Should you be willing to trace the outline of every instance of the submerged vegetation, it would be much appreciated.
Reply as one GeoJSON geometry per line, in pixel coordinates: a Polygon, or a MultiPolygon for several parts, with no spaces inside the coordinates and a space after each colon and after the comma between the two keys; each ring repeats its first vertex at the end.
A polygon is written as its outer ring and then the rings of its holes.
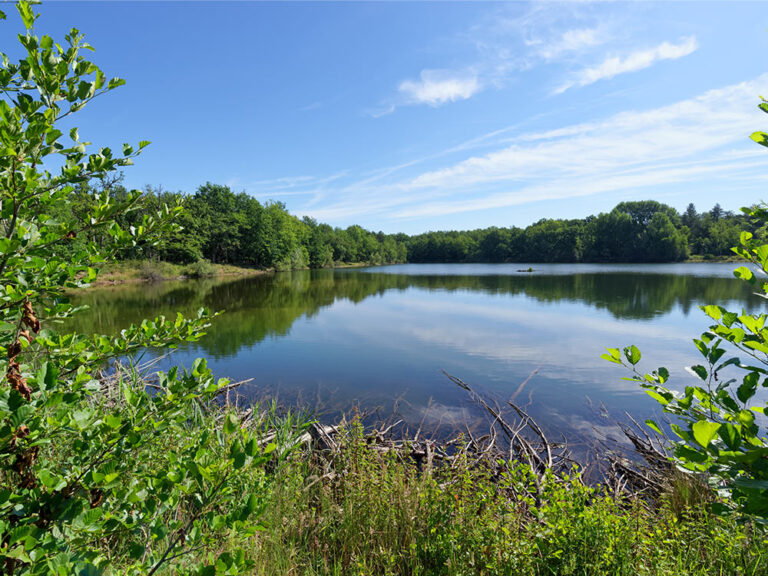
{"type": "MultiPolygon", "coordinates": [[[[248,264],[276,267],[324,266],[334,260],[401,261],[408,240],[376,235],[357,228],[342,233],[290,217],[280,204],[265,205],[209,184],[198,192],[199,210],[223,202],[206,217],[175,204],[176,199],[109,187],[93,192],[88,183],[106,179],[133,160],[146,144],[90,152],[75,128],[65,138],[59,121],[77,114],[90,100],[122,85],[83,57],[84,38],[74,29],[61,44],[33,32],[37,16],[29,1],[16,4],[25,30],[19,37],[25,56],[16,64],[4,55],[0,67],[0,195],[0,335],[0,525],[0,573],[9,574],[435,574],[765,574],[766,532],[747,517],[720,518],[711,514],[708,497],[691,497],[690,483],[673,482],[653,497],[628,497],[586,484],[578,469],[556,471],[544,459],[511,458],[489,449],[464,450],[480,441],[457,438],[454,456],[440,465],[432,442],[422,440],[424,456],[416,459],[406,439],[399,450],[382,448],[354,422],[342,430],[332,445],[321,435],[308,434],[306,420],[233,403],[234,385],[214,378],[202,359],[187,368],[146,376],[137,366],[122,367],[114,362],[147,348],[167,348],[198,339],[214,318],[203,309],[186,318],[143,320],[115,334],[91,335],[55,331],[75,311],[64,291],[93,281],[102,262],[120,256],[199,262],[201,256],[222,264],[250,254],[248,264]],[[347,236],[356,252],[337,252],[333,241],[347,236]]],[[[685,252],[671,216],[659,206],[632,242],[661,242],[676,259],[685,252]]],[[[202,261],[189,272],[205,277],[211,270],[202,261]]],[[[513,447],[523,439],[509,436],[513,447]]]]}

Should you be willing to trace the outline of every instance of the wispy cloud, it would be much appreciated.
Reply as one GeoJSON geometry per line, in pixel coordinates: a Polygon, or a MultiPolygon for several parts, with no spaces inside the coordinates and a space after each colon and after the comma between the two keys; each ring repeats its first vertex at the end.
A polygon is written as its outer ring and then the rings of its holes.
{"type": "Polygon", "coordinates": [[[675,60],[689,55],[698,49],[698,44],[696,38],[692,36],[681,40],[677,45],[665,42],[653,48],[632,52],[624,57],[616,56],[608,57],[600,65],[581,70],[574,79],[563,84],[555,90],[555,94],[560,94],[575,86],[586,86],[602,80],[609,79],[621,74],[637,71],[648,68],[660,61],[667,60],[675,60]]]}
{"type": "Polygon", "coordinates": [[[583,17],[581,8],[575,4],[555,7],[533,3],[521,12],[517,7],[504,7],[489,13],[486,19],[472,26],[452,42],[465,42],[474,53],[461,68],[449,69],[423,69],[418,79],[409,78],[399,82],[396,94],[368,112],[373,117],[385,116],[406,105],[425,105],[437,107],[450,103],[469,99],[486,89],[503,89],[517,74],[544,64],[552,64],[564,59],[576,59],[613,38],[610,24],[602,17],[598,23],[583,17]]]}
{"type": "Polygon", "coordinates": [[[248,185],[248,187],[256,197],[268,197],[316,194],[320,188],[330,183],[337,181],[347,175],[347,171],[342,171],[326,176],[312,176],[308,175],[283,177],[265,180],[252,181],[248,185]]]}
{"type": "Polygon", "coordinates": [[[458,73],[447,70],[423,70],[420,75],[420,79],[416,81],[412,80],[403,81],[398,88],[399,92],[405,97],[408,103],[420,103],[436,107],[446,103],[469,99],[481,89],[480,81],[476,75],[469,73],[458,73]]]}
{"type": "Polygon", "coordinates": [[[606,33],[597,28],[580,28],[567,30],[558,38],[546,41],[540,40],[528,41],[527,44],[534,47],[541,58],[547,61],[551,61],[568,54],[581,52],[583,49],[595,47],[605,43],[608,39],[606,33]]]}
{"type": "Polygon", "coordinates": [[[746,137],[755,126],[754,98],[768,82],[767,74],[756,80],[705,92],[700,96],[655,109],[624,111],[594,122],[575,124],[554,130],[511,134],[500,130],[502,138],[483,142],[497,147],[482,155],[460,145],[451,147],[452,154],[442,159],[436,154],[431,162],[444,165],[414,173],[417,162],[403,164],[402,170],[384,171],[380,178],[351,177],[324,188],[324,200],[313,207],[311,214],[319,219],[335,221],[364,217],[390,221],[504,208],[546,200],[561,200],[612,192],[630,192],[673,184],[695,187],[697,182],[741,182],[741,187],[758,183],[766,162],[761,152],[753,148],[746,137]],[[449,164],[446,159],[460,157],[449,164]]]}

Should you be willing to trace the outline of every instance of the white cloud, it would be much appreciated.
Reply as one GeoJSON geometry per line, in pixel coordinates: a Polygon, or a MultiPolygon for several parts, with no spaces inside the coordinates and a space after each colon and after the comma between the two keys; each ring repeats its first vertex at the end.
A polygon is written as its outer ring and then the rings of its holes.
{"type": "Polygon", "coordinates": [[[574,86],[586,86],[601,80],[612,78],[620,74],[638,71],[647,68],[660,61],[679,59],[692,53],[698,49],[698,44],[695,37],[683,38],[679,44],[672,44],[665,42],[651,49],[635,51],[623,58],[618,56],[609,57],[601,64],[595,67],[587,68],[580,71],[574,80],[565,83],[555,90],[555,94],[560,94],[574,86]]]}
{"type": "Polygon", "coordinates": [[[644,112],[632,111],[619,113],[599,122],[576,125],[549,132],[523,135],[512,145],[488,154],[469,158],[450,167],[421,174],[408,183],[408,187],[414,189],[429,187],[463,187],[496,181],[523,181],[535,178],[551,179],[556,176],[574,176],[601,177],[634,167],[660,166],[674,160],[694,158],[699,154],[744,138],[754,124],[753,102],[758,91],[758,83],[744,83],[722,89],[709,91],[698,97],[644,112]]]}
{"type": "MultiPolygon", "coordinates": [[[[374,216],[378,219],[405,219],[495,209],[545,200],[559,200],[613,192],[633,192],[673,184],[695,187],[696,183],[720,181],[731,191],[736,181],[748,186],[759,182],[765,167],[765,156],[747,137],[758,121],[755,110],[756,97],[768,83],[768,74],[756,80],[705,92],[700,96],[655,109],[621,112],[595,122],[576,124],[549,131],[521,133],[501,144],[496,141],[496,149],[484,154],[473,153],[461,146],[454,146],[452,156],[464,154],[458,161],[405,177],[397,177],[400,167],[372,178],[359,177],[343,186],[331,188],[325,202],[311,211],[319,220],[342,220],[374,216]]],[[[414,170],[417,162],[404,163],[402,169],[414,170]]],[[[439,161],[440,155],[434,155],[430,162],[439,161]]]]}
{"type": "Polygon", "coordinates": [[[409,103],[421,103],[436,107],[448,102],[452,102],[469,99],[481,89],[481,85],[476,75],[470,74],[464,74],[443,70],[422,70],[419,81],[407,80],[402,82],[399,87],[399,92],[406,97],[409,103]]]}
{"type": "MultiPolygon", "coordinates": [[[[545,60],[549,61],[554,60],[566,54],[576,52],[603,44],[608,39],[596,28],[569,29],[562,34],[560,38],[554,41],[546,42],[538,42],[538,55],[545,60]]],[[[528,44],[533,45],[533,41],[528,44]]]]}
{"type": "Polygon", "coordinates": [[[406,79],[399,84],[397,97],[387,99],[366,113],[376,118],[390,114],[402,105],[425,104],[435,107],[448,103],[469,99],[483,89],[504,87],[516,73],[566,57],[579,57],[586,51],[607,42],[613,35],[607,22],[592,23],[579,16],[581,9],[577,6],[558,5],[554,7],[533,3],[520,16],[509,18],[509,8],[489,11],[484,21],[471,27],[466,33],[456,36],[453,43],[467,42],[476,52],[475,56],[466,62],[463,68],[453,70],[441,69],[424,69],[418,79],[406,79]]]}

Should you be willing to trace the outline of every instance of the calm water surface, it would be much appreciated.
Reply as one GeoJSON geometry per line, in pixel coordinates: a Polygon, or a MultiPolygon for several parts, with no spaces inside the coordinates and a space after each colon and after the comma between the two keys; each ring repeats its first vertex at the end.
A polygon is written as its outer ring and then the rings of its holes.
{"type": "Polygon", "coordinates": [[[91,307],[73,321],[79,331],[112,333],[146,317],[179,312],[191,314],[201,306],[225,311],[201,341],[174,352],[171,362],[189,365],[196,356],[207,356],[216,375],[255,380],[241,391],[250,399],[278,395],[283,402],[309,405],[329,420],[356,407],[388,417],[394,410],[411,425],[448,429],[478,416],[465,394],[447,380],[442,369],[462,379],[489,396],[502,400],[514,397],[552,433],[587,438],[596,430],[611,430],[611,421],[600,417],[604,407],[613,417],[621,418],[626,410],[642,420],[655,414],[657,405],[632,383],[621,380],[625,371],[598,358],[606,347],[635,344],[643,351],[643,367],[648,370],[664,365],[672,371],[674,385],[681,387],[694,381],[682,368],[699,361],[691,341],[709,325],[698,305],[716,302],[732,309],[755,309],[765,302],[732,276],[733,264],[614,265],[533,265],[534,273],[519,272],[530,265],[403,265],[364,269],[290,272],[245,279],[174,282],[84,290],[75,301],[91,307]]]}

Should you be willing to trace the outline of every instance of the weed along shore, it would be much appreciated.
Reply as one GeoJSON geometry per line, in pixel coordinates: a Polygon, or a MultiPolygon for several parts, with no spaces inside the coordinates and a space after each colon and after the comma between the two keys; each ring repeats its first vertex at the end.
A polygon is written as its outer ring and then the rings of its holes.
{"type": "Polygon", "coordinates": [[[183,265],[166,262],[146,261],[126,261],[106,263],[101,269],[97,280],[90,285],[97,286],[105,286],[141,282],[153,282],[160,281],[228,277],[246,277],[272,273],[274,270],[265,270],[232,265],[212,264],[206,261],[199,261],[192,264],[183,265]]]}
{"type": "MultiPolygon", "coordinates": [[[[426,436],[423,430],[407,431],[400,421],[365,428],[356,417],[328,425],[288,418],[275,429],[266,428],[262,443],[291,438],[289,457],[274,456],[274,483],[263,518],[263,529],[249,545],[256,574],[486,574],[490,575],[547,574],[761,574],[766,547],[764,530],[755,523],[710,517],[706,511],[713,497],[703,479],[682,474],[670,465],[663,448],[638,425],[624,428],[625,437],[636,446],[640,460],[602,448],[600,481],[588,481],[580,468],[574,466],[566,444],[551,442],[532,418],[518,405],[494,406],[457,377],[450,378],[489,415],[484,433],[467,432],[441,441],[426,436]]],[[[260,418],[258,409],[241,413],[241,421],[249,423],[260,418]]]]}
{"type": "MultiPolygon", "coordinates": [[[[99,287],[140,282],[151,282],[211,278],[226,278],[249,277],[276,273],[274,268],[258,268],[229,264],[213,264],[204,260],[184,265],[161,261],[139,260],[127,260],[105,263],[100,270],[98,279],[88,285],[99,287]]],[[[328,267],[338,269],[368,267],[372,264],[362,263],[350,263],[338,262],[328,267]]]]}

